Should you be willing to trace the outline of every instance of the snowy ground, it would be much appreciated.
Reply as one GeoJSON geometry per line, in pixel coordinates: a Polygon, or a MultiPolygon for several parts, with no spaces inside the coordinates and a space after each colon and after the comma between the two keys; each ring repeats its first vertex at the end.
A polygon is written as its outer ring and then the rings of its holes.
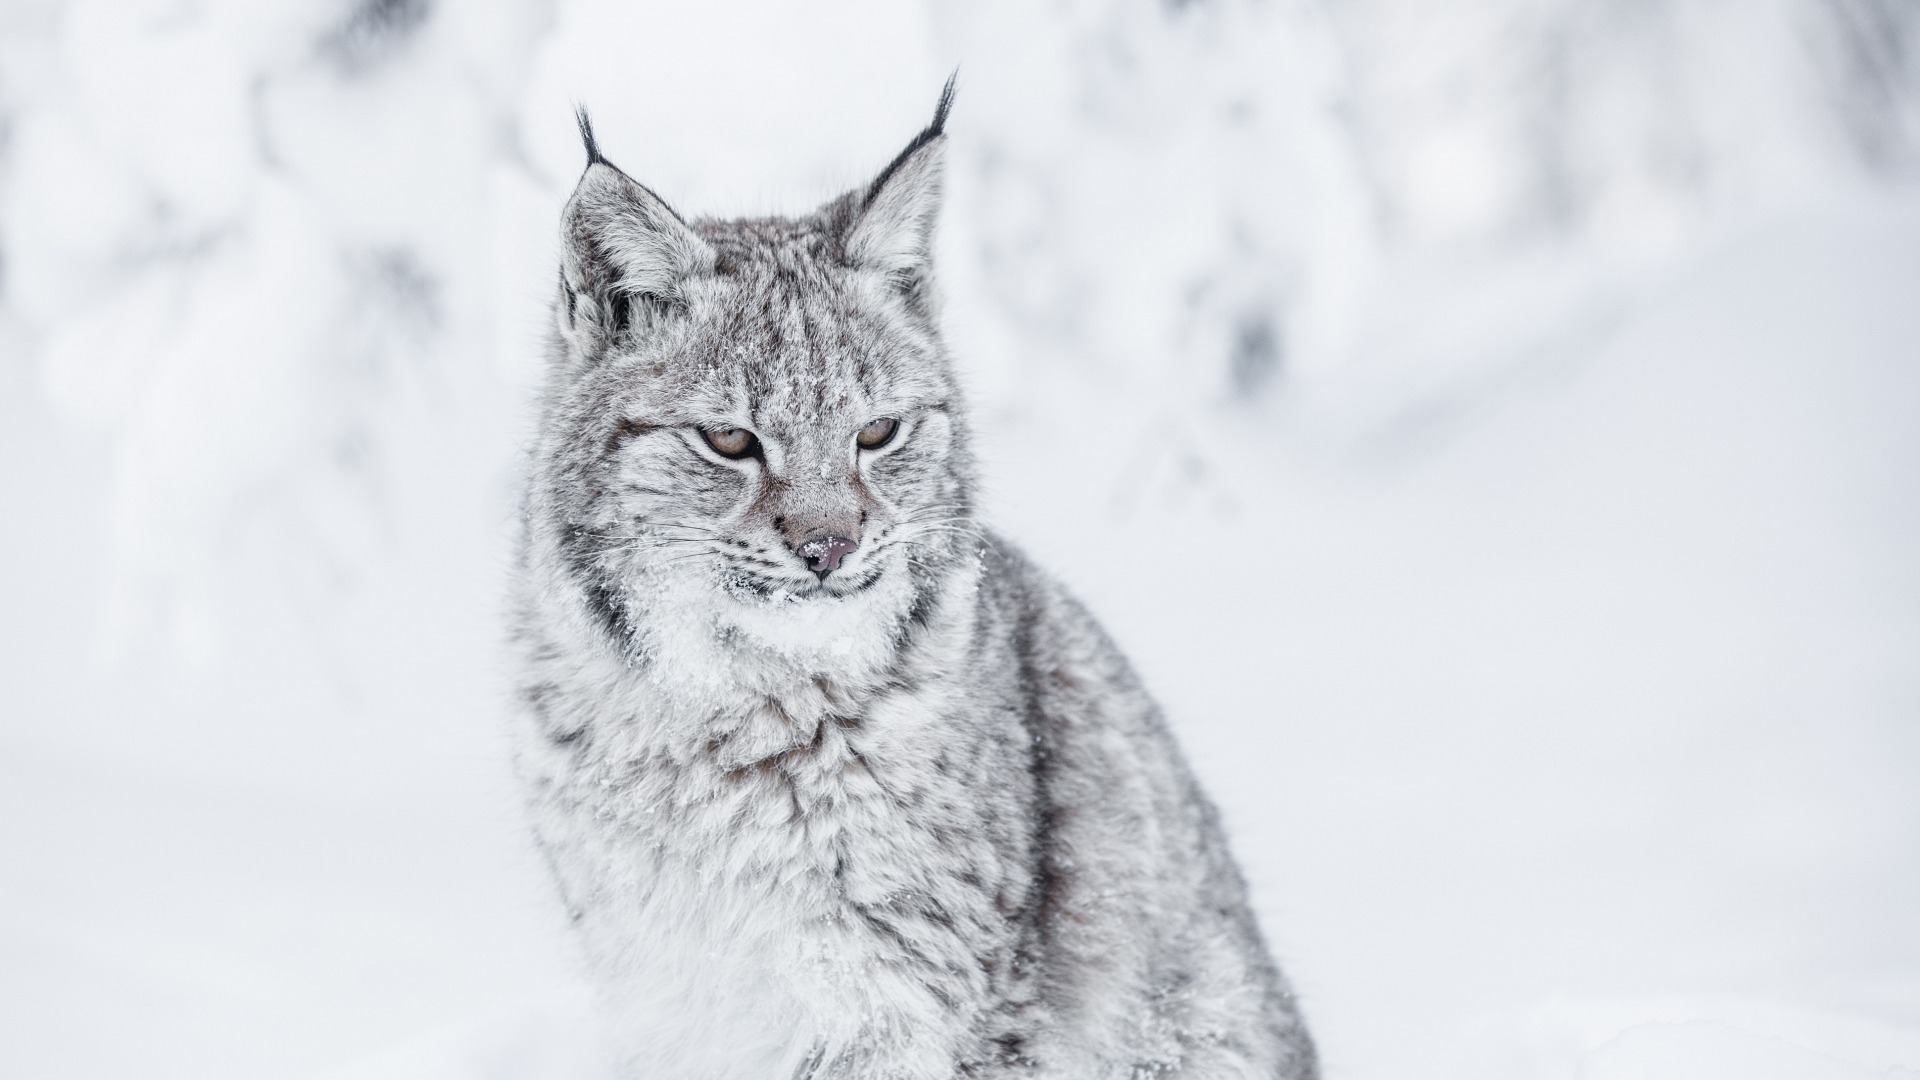
{"type": "Polygon", "coordinates": [[[591,103],[611,156],[693,211],[795,210],[861,178],[918,126],[949,67],[964,64],[946,245],[950,331],[970,368],[993,521],[1081,592],[1143,669],[1224,811],[1276,951],[1297,982],[1333,1080],[1803,1080],[1920,1075],[1920,377],[1918,24],[1894,2],[1588,5],[1493,0],[1062,5],[845,3],[810,14],[768,4],[23,2],[0,12],[0,576],[0,1074],[25,1077],[600,1078],[556,902],[524,835],[504,759],[496,617],[555,213],[578,164],[567,107],[591,103]]]}

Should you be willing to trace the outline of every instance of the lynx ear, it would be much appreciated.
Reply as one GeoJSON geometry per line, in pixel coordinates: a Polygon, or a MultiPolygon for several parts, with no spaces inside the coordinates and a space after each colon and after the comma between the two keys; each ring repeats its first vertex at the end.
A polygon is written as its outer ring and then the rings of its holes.
{"type": "Polygon", "coordinates": [[[584,108],[577,115],[589,162],[564,210],[562,282],[565,291],[562,329],[573,336],[587,335],[604,341],[685,305],[683,286],[687,278],[713,270],[715,252],[658,196],[620,171],[601,155],[584,108]]]}
{"type": "Polygon", "coordinates": [[[945,143],[944,126],[953,101],[956,74],[945,83],[934,118],[856,199],[853,219],[844,236],[844,249],[849,264],[884,272],[911,303],[923,310],[930,305],[932,286],[932,251],[934,230],[942,198],[945,143]]]}

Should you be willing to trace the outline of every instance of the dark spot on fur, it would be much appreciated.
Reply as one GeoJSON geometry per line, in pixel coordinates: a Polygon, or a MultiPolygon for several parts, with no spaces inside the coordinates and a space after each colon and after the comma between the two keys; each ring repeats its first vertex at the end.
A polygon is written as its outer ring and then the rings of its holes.
{"type": "MultiPolygon", "coordinates": [[[[614,427],[605,441],[605,451],[610,454],[617,451],[627,442],[634,438],[658,431],[659,426],[630,418],[623,418],[614,427]]],[[[657,494],[666,494],[664,491],[657,494]]]]}
{"type": "Polygon", "coordinates": [[[540,734],[551,744],[562,747],[571,746],[582,741],[587,734],[587,724],[570,727],[554,723],[553,706],[559,692],[558,686],[550,682],[541,682],[522,688],[519,692],[520,699],[537,721],[540,734]]]}
{"type": "Polygon", "coordinates": [[[597,582],[586,585],[583,589],[589,611],[609,636],[619,643],[623,649],[628,649],[636,639],[636,631],[625,608],[613,588],[603,583],[597,582]]]}
{"type": "Polygon", "coordinates": [[[923,908],[923,912],[927,919],[935,925],[947,930],[955,930],[956,922],[952,915],[943,906],[929,898],[923,908]]]}
{"type": "Polygon", "coordinates": [[[997,1060],[994,1064],[1004,1066],[1013,1066],[1030,1063],[1026,1057],[1024,1035],[1010,1033],[998,1036],[991,1041],[997,1052],[997,1060]]]}

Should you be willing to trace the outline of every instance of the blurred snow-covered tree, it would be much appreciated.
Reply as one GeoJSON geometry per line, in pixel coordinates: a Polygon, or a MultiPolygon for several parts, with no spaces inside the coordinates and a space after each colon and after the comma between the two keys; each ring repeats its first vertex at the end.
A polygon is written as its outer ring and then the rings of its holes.
{"type": "Polygon", "coordinates": [[[1021,341],[1191,403],[1260,396],[1283,370],[1301,390],[1386,403],[1483,378],[1516,354],[1547,355],[1539,340],[1572,321],[1622,272],[1668,258],[1710,231],[1867,182],[1910,182],[1920,139],[1920,8],[1893,0],[1649,0],[1629,4],[1584,0],[1106,0],[1040,5],[938,1],[940,33],[966,65],[964,216],[980,237],[979,285],[1021,341]],[[1512,312],[1510,337],[1487,336],[1490,310],[1512,312]]]}
{"type": "Polygon", "coordinates": [[[422,381],[460,382],[462,365],[484,372],[498,331],[487,290],[487,206],[509,114],[543,17],[541,4],[510,1],[436,9],[424,0],[320,0],[276,5],[178,0],[29,5],[12,15],[5,91],[12,119],[3,209],[7,311],[36,345],[48,393],[64,413],[108,435],[115,447],[111,621],[121,642],[157,629],[181,655],[208,664],[220,653],[216,592],[240,590],[257,606],[318,589],[323,596],[358,576],[391,518],[378,463],[387,445],[418,424],[422,381]],[[233,578],[249,552],[276,551],[278,572],[240,587],[233,578]]]}

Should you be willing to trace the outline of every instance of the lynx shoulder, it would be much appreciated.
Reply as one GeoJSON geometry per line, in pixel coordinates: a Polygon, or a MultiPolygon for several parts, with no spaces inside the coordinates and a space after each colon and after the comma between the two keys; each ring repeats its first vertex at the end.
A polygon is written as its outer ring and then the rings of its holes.
{"type": "Polygon", "coordinates": [[[563,213],[563,248],[545,386],[513,588],[517,762],[538,839],[553,867],[635,1077],[706,1080],[802,1077],[941,1080],[962,1076],[1313,1078],[1314,1054],[1288,988],[1266,953],[1214,814],[1127,664],[1081,606],[979,523],[966,411],[939,329],[931,260],[952,83],[931,125],[870,183],[801,218],[688,220],[604,158],[582,116],[589,163],[563,213]]]}

